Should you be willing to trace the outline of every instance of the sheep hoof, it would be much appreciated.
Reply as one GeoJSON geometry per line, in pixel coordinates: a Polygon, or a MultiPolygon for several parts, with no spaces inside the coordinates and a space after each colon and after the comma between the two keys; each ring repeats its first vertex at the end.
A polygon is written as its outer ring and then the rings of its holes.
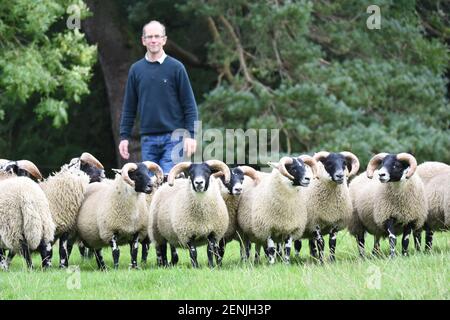
{"type": "Polygon", "coordinates": [[[141,269],[138,265],[132,264],[129,265],[129,270],[140,270],[141,269]]]}
{"type": "Polygon", "coordinates": [[[8,271],[9,269],[8,264],[5,262],[1,262],[0,265],[0,269],[4,271],[8,271]]]}

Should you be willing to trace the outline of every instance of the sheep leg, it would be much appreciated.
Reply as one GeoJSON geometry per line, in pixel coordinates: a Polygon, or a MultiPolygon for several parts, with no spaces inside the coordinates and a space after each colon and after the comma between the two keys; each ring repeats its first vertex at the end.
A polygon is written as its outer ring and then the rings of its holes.
{"type": "Polygon", "coordinates": [[[102,249],[96,249],[98,250],[94,250],[94,253],[95,257],[99,270],[104,271],[106,271],[106,267],[102,254],[102,249]]]}
{"type": "Polygon", "coordinates": [[[255,243],[255,253],[254,264],[259,264],[260,262],[260,256],[261,244],[257,243],[256,245],[255,243]]]}
{"type": "Polygon", "coordinates": [[[285,241],[285,249],[284,262],[287,264],[291,263],[290,262],[290,256],[292,244],[292,238],[290,235],[285,241]]]}
{"type": "Polygon", "coordinates": [[[78,244],[78,246],[81,258],[84,259],[86,258],[86,248],[83,242],[81,240],[78,244]]]}
{"type": "Polygon", "coordinates": [[[374,236],[374,246],[372,251],[372,255],[376,256],[377,257],[381,257],[380,240],[380,236],[374,236]]]}
{"type": "Polygon", "coordinates": [[[406,225],[403,230],[402,245],[402,255],[407,257],[408,253],[409,239],[413,226],[411,223],[407,225],[406,225]]]}
{"type": "Polygon", "coordinates": [[[317,245],[319,259],[320,263],[323,263],[324,249],[324,240],[322,236],[320,231],[320,227],[317,226],[315,232],[315,238],[317,245]]]}
{"type": "Polygon", "coordinates": [[[21,249],[21,253],[25,260],[29,269],[33,269],[33,265],[30,252],[29,247],[26,241],[24,240],[20,240],[21,249]]]}
{"type": "Polygon", "coordinates": [[[251,242],[247,239],[241,239],[241,241],[239,241],[240,247],[240,253],[241,261],[247,261],[250,257],[251,242]]]}
{"type": "Polygon", "coordinates": [[[224,238],[223,238],[219,240],[218,247],[218,254],[220,258],[220,261],[222,261],[224,256],[225,250],[226,242],[224,238]]]}
{"type": "Polygon", "coordinates": [[[428,224],[425,224],[425,249],[426,251],[430,251],[432,248],[433,235],[434,233],[431,229],[428,224]]]}
{"type": "Polygon", "coordinates": [[[67,268],[68,266],[68,252],[67,248],[68,244],[68,233],[66,232],[67,233],[63,233],[59,239],[59,249],[60,261],[59,268],[67,268]]]}
{"type": "Polygon", "coordinates": [[[363,233],[357,235],[356,238],[359,254],[361,258],[364,258],[365,256],[365,232],[361,232],[363,233]]]}
{"type": "Polygon", "coordinates": [[[269,262],[269,264],[274,264],[275,262],[275,258],[276,250],[274,241],[273,241],[270,236],[267,240],[267,254],[269,262]]]}
{"type": "Polygon", "coordinates": [[[74,243],[74,239],[70,239],[69,237],[67,244],[67,257],[68,261],[70,259],[70,255],[71,255],[74,243]]]}
{"type": "Polygon", "coordinates": [[[394,224],[394,220],[391,218],[386,221],[386,229],[389,235],[390,254],[390,258],[392,258],[395,256],[396,238],[393,228],[394,224]]]}
{"type": "Polygon", "coordinates": [[[171,264],[172,266],[176,266],[179,260],[178,254],[176,248],[177,247],[175,247],[171,245],[170,244],[171,258],[171,264]]]}
{"type": "Polygon", "coordinates": [[[118,245],[117,244],[117,235],[115,234],[111,237],[110,245],[112,249],[112,253],[113,257],[114,269],[118,269],[119,265],[120,250],[118,245]]]}
{"type": "Polygon", "coordinates": [[[309,242],[310,254],[313,258],[317,258],[317,250],[316,246],[315,239],[309,239],[309,242]]]}
{"type": "Polygon", "coordinates": [[[330,231],[329,236],[329,243],[330,257],[330,261],[334,262],[335,260],[335,253],[337,233],[337,228],[334,228],[330,231]]]}
{"type": "Polygon", "coordinates": [[[413,232],[414,240],[415,247],[416,251],[420,251],[421,249],[421,243],[422,239],[421,233],[422,235],[422,229],[418,229],[413,232]]]}
{"type": "Polygon", "coordinates": [[[51,260],[49,254],[48,249],[51,248],[51,244],[50,243],[46,244],[44,240],[41,240],[41,241],[38,248],[40,252],[42,261],[42,268],[44,268],[45,269],[50,267],[51,265],[51,260]]]}
{"type": "Polygon", "coordinates": [[[6,261],[6,253],[4,249],[2,248],[0,248],[0,270],[8,270],[8,265],[6,261]]]}
{"type": "Polygon", "coordinates": [[[157,263],[158,267],[168,267],[167,256],[167,243],[165,240],[164,242],[156,246],[157,263]]]}
{"type": "Polygon", "coordinates": [[[300,253],[302,245],[302,244],[301,240],[295,240],[294,243],[295,256],[298,257],[300,253]]]}
{"type": "Polygon", "coordinates": [[[150,244],[150,240],[148,236],[144,238],[141,243],[142,245],[141,263],[144,264],[148,263],[147,262],[148,253],[150,244]]]}
{"type": "Polygon", "coordinates": [[[131,263],[131,267],[132,269],[136,269],[138,268],[137,261],[138,256],[139,240],[139,234],[137,233],[133,235],[133,238],[131,242],[130,243],[130,249],[131,263]]]}
{"type": "Polygon", "coordinates": [[[192,240],[191,240],[187,243],[189,250],[190,257],[191,263],[193,268],[197,268],[199,267],[197,259],[197,249],[194,241],[192,240]]]}
{"type": "Polygon", "coordinates": [[[282,243],[277,243],[276,248],[275,258],[280,257],[282,260],[283,256],[283,250],[282,243]]]}
{"type": "Polygon", "coordinates": [[[10,251],[9,249],[7,258],[6,260],[6,264],[8,268],[9,266],[10,265],[13,258],[15,257],[16,253],[11,250],[10,251]]]}
{"type": "Polygon", "coordinates": [[[214,236],[210,235],[207,238],[208,242],[207,251],[208,261],[208,265],[210,268],[214,268],[214,257],[216,242],[214,236]]]}

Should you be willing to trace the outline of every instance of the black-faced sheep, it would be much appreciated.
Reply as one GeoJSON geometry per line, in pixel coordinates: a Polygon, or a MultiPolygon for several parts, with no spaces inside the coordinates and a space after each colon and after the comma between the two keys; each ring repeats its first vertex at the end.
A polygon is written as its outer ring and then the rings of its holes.
{"type": "Polygon", "coordinates": [[[219,265],[220,257],[218,253],[217,241],[223,237],[228,227],[229,219],[227,208],[220,192],[219,182],[211,175],[215,169],[224,173],[226,184],[230,179],[230,170],[223,162],[216,160],[210,160],[203,163],[182,162],[174,166],[169,173],[167,184],[162,185],[156,192],[153,198],[150,209],[149,234],[156,247],[159,265],[167,266],[167,242],[174,247],[188,247],[193,268],[198,268],[197,253],[197,246],[207,243],[208,263],[210,267],[214,266],[213,258],[214,254],[219,265]],[[188,179],[174,179],[180,172],[184,172],[188,179]]]}
{"type": "MultiPolygon", "coordinates": [[[[317,257],[316,247],[318,248],[320,259],[322,259],[324,243],[321,237],[317,238],[317,230],[323,235],[329,233],[329,240],[330,258],[333,262],[335,258],[336,237],[338,231],[346,228],[348,222],[352,215],[352,205],[347,183],[347,179],[357,173],[359,169],[359,160],[353,153],[345,151],[338,153],[330,153],[325,151],[321,151],[312,157],[318,162],[318,170],[317,179],[313,179],[309,187],[305,191],[308,210],[308,221],[303,238],[309,238],[310,250],[313,257],[317,257]]],[[[296,240],[296,249],[300,248],[296,240]]]]}
{"type": "Polygon", "coordinates": [[[411,155],[406,153],[394,154],[381,153],[374,156],[368,164],[366,173],[361,174],[351,181],[349,188],[353,203],[354,212],[349,225],[349,232],[357,237],[360,254],[364,256],[364,235],[366,230],[375,236],[374,252],[379,253],[379,241],[381,237],[389,237],[390,251],[391,258],[395,255],[396,235],[403,232],[402,249],[402,254],[406,255],[409,243],[409,238],[411,231],[421,228],[427,218],[427,203],[423,183],[419,176],[414,174],[417,167],[416,159],[411,155]],[[376,179],[372,179],[375,171],[379,166],[380,168],[375,174],[376,179]]]}
{"type": "Polygon", "coordinates": [[[139,219],[141,211],[145,209],[146,204],[145,195],[152,191],[152,185],[149,170],[155,171],[157,164],[147,161],[142,163],[128,163],[123,166],[120,174],[116,174],[115,179],[89,185],[87,189],[85,199],[78,214],[77,227],[78,236],[88,248],[94,249],[98,266],[102,270],[106,268],[101,254],[101,248],[111,245],[114,267],[116,270],[119,265],[120,250],[118,246],[125,243],[129,243],[132,249],[131,254],[131,268],[137,268],[137,252],[140,228],[139,219]]]}
{"type": "Polygon", "coordinates": [[[312,157],[304,155],[297,158],[284,157],[276,164],[270,164],[274,168],[271,174],[261,175],[261,182],[253,188],[244,191],[241,197],[238,210],[238,226],[246,239],[257,244],[256,251],[258,255],[260,245],[264,246],[270,264],[275,262],[275,243],[285,243],[285,261],[289,262],[292,240],[300,239],[304,232],[307,220],[307,211],[304,191],[299,187],[307,187],[311,181],[311,177],[305,165],[310,166],[315,177],[317,170],[317,163],[312,157]]]}

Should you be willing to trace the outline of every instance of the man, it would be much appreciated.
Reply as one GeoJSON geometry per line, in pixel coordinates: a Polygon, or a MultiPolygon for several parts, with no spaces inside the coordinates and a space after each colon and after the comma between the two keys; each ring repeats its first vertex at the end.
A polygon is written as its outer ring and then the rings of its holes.
{"type": "Polygon", "coordinates": [[[198,120],[197,106],[187,73],[182,63],[164,52],[163,47],[166,43],[167,39],[164,25],[157,21],[152,21],[143,26],[142,43],[147,49],[145,57],[132,65],[129,72],[121,118],[119,151],[124,160],[129,158],[128,146],[132,128],[138,111],[140,118],[141,152],[143,161],[152,161],[158,163],[166,176],[174,164],[172,150],[180,141],[171,141],[171,134],[175,129],[184,128],[189,131],[190,137],[184,139],[183,150],[189,158],[196,151],[196,141],[194,137],[194,121],[198,120]]]}

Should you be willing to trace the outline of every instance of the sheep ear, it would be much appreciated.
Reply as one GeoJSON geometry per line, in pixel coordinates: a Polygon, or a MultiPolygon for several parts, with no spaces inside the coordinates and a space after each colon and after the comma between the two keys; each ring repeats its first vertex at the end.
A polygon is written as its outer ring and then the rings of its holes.
{"type": "Polygon", "coordinates": [[[121,175],[122,170],[121,169],[117,169],[113,168],[111,170],[115,173],[121,175]]]}
{"type": "Polygon", "coordinates": [[[269,162],[267,163],[269,166],[270,167],[274,169],[278,169],[279,164],[276,162],[269,162]]]}

